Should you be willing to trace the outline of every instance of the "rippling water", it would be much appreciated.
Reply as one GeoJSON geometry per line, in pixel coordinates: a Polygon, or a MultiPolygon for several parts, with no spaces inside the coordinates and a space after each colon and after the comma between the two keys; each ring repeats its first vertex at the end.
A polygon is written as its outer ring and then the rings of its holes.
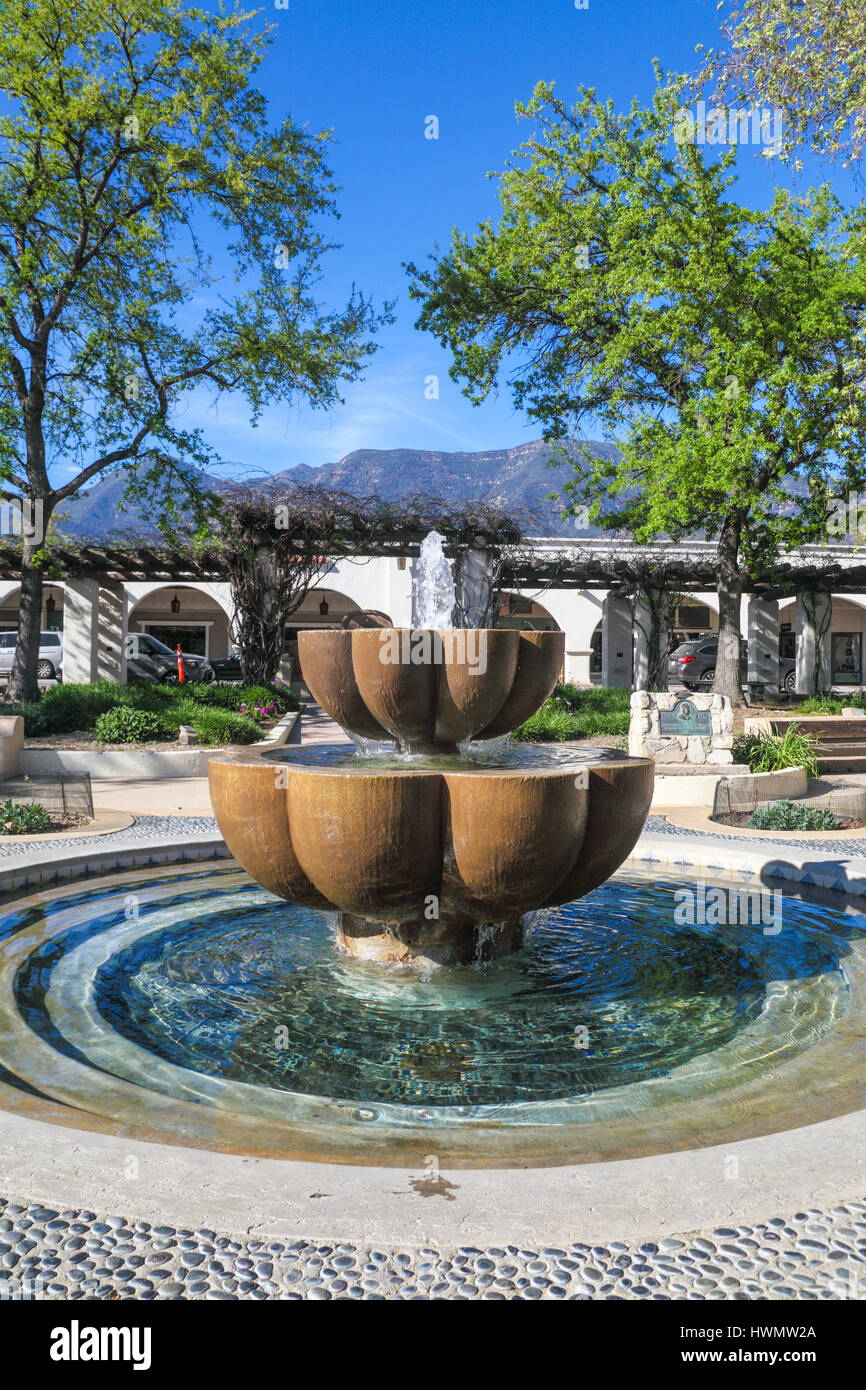
{"type": "Polygon", "coordinates": [[[267,761],[317,767],[369,771],[400,771],[415,767],[430,771],[513,770],[553,771],[613,760],[622,761],[626,755],[614,749],[545,746],[516,743],[505,738],[463,743],[456,754],[424,754],[397,750],[393,743],[356,738],[352,745],[334,744],[287,746],[262,755],[267,761]]]}
{"type": "MultiPolygon", "coordinates": [[[[778,936],[764,937],[759,926],[725,927],[678,926],[674,921],[674,886],[616,878],[583,900],[536,918],[520,954],[482,967],[440,968],[427,978],[339,956],[324,916],[276,901],[249,881],[239,896],[234,876],[231,904],[221,905],[219,894],[188,902],[182,921],[150,931],[145,907],[136,939],[112,955],[95,973],[94,1000],[99,1013],[122,1036],[175,1065],[234,1081],[355,1102],[470,1107],[577,1097],[662,1076],[747,1034],[772,998],[807,986],[803,1001],[795,1001],[809,1039],[829,1024],[819,1008],[812,1027],[809,982],[817,981],[837,999],[846,990],[836,946],[826,932],[828,911],[787,899],[785,928],[778,936]]],[[[20,985],[23,996],[50,985],[50,960],[37,953],[20,985]]],[[[777,1037],[772,1049],[783,1051],[786,1039],[777,1037]]]]}

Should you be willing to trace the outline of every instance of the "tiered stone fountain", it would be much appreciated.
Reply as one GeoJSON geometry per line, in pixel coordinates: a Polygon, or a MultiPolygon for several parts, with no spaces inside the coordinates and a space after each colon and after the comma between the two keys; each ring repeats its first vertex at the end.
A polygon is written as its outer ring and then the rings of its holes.
{"type": "MultiPolygon", "coordinates": [[[[505,750],[483,741],[502,738],[544,704],[558,679],[564,655],[563,633],[486,629],[450,629],[441,625],[414,628],[306,631],[298,636],[303,677],[320,706],[363,746],[358,751],[285,749],[276,754],[244,749],[215,756],[209,766],[211,796],[221,831],[234,857],[264,887],[293,903],[336,913],[338,945],[348,954],[393,965],[455,964],[487,960],[520,948],[525,915],[536,909],[557,906],[590,893],[619,867],[637,840],[649,809],[653,784],[653,761],[594,749],[582,754],[511,745],[505,750]],[[393,740],[384,757],[380,741],[365,757],[366,740],[393,740]]],[[[434,613],[448,612],[449,591],[440,570],[433,583],[434,613]]]]}

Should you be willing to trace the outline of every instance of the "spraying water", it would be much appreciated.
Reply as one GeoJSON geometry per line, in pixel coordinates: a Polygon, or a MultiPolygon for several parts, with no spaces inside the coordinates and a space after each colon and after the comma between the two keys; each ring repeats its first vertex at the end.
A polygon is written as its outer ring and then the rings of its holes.
{"type": "Polygon", "coordinates": [[[413,588],[415,622],[418,628],[441,629],[453,629],[452,614],[456,599],[456,592],[450,564],[443,551],[444,536],[434,530],[427,535],[422,543],[413,588]]]}

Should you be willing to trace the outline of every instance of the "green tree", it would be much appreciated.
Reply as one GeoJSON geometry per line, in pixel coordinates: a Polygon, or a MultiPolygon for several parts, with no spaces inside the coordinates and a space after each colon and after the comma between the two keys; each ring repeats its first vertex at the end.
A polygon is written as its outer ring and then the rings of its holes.
{"type": "Polygon", "coordinates": [[[8,101],[0,121],[0,469],[7,491],[30,503],[37,525],[23,540],[19,641],[10,683],[13,698],[35,698],[46,528],[57,506],[106,471],[129,467],[131,493],[158,497],[165,526],[190,500],[202,512],[201,469],[213,459],[199,430],[183,426],[182,407],[193,391],[237,392],[247,401],[253,424],[266,403],[302,398],[317,408],[338,401],[339,384],[356,378],[373,347],[371,336],[388,317],[354,289],[345,307],[328,313],[314,297],[322,255],[333,246],[319,224],[335,212],[335,185],[324,160],[329,134],[310,134],[289,120],[270,129],[264,97],[250,84],[269,41],[241,11],[220,14],[149,0],[6,0],[0,37],[0,86],[8,101]],[[217,228],[229,266],[228,287],[220,285],[202,240],[206,224],[217,228]]]}
{"type": "Polygon", "coordinates": [[[859,0],[745,0],[736,0],[727,6],[722,28],[729,47],[722,51],[709,53],[702,76],[716,83],[719,99],[733,98],[778,106],[783,112],[783,138],[779,154],[801,166],[795,150],[807,140],[820,155],[841,158],[845,164],[861,159],[866,138],[866,10],[859,0]]]}
{"type": "Polygon", "coordinates": [[[572,110],[544,83],[520,112],[536,126],[500,179],[501,219],[468,237],[455,232],[449,251],[422,271],[411,265],[412,295],[424,302],[418,326],[432,330],[453,355],[452,374],[477,404],[507,375],[516,407],[542,423],[546,439],[562,440],[588,420],[618,442],[619,458],[577,458],[566,491],[573,510],[589,501],[591,518],[627,528],[639,542],[702,532],[716,542],[721,645],[714,689],[738,702],[739,613],[745,566],[766,569],[781,545],[825,537],[829,495],[837,486],[857,483],[866,432],[864,405],[865,212],[845,214],[826,187],[796,199],[779,192],[769,213],[751,211],[731,199],[733,149],[705,164],[702,149],[673,129],[680,94],[674,85],[661,86],[649,109],[635,104],[623,115],[585,90],[572,110]],[[617,498],[615,514],[600,516],[603,496],[617,498]],[[804,494],[792,505],[792,480],[804,494]]]}

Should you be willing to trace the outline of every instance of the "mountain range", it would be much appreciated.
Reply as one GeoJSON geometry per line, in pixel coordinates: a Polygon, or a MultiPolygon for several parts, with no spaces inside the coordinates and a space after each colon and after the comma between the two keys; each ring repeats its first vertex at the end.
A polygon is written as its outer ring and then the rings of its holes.
{"type": "MultiPolygon", "coordinates": [[[[361,496],[375,496],[392,503],[421,495],[438,498],[452,506],[467,501],[485,501],[520,521],[526,533],[540,536],[593,535],[601,533],[575,517],[561,518],[561,501],[551,500],[549,493],[561,494],[571,472],[566,463],[551,468],[552,447],[539,439],[511,448],[470,452],[444,452],[412,449],[354,450],[337,462],[313,468],[301,463],[262,480],[289,488],[313,485],[361,496]]],[[[58,533],[72,538],[98,540],[116,538],[124,533],[142,538],[159,536],[153,520],[154,504],[138,503],[122,504],[128,475],[115,472],[64,504],[57,520],[58,533]]],[[[249,479],[206,477],[207,484],[217,492],[230,492],[234,487],[251,485],[249,479]]],[[[580,448],[593,456],[616,457],[615,445],[595,441],[582,442],[580,448]]]]}

